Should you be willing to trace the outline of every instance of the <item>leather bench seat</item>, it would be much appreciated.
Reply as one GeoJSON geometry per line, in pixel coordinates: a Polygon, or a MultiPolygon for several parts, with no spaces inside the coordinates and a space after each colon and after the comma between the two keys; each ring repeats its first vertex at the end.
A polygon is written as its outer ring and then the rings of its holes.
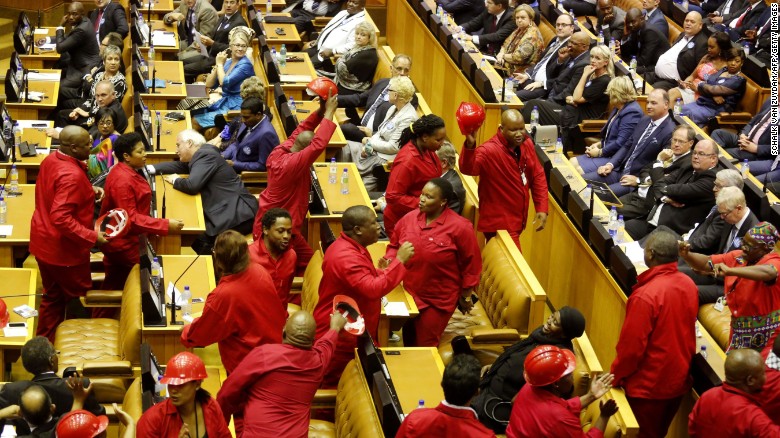
{"type": "Polygon", "coordinates": [[[706,304],[699,307],[698,318],[701,329],[706,330],[717,343],[723,351],[726,351],[730,340],[730,334],[731,314],[727,305],[722,312],[715,310],[712,304],[706,304]]]}

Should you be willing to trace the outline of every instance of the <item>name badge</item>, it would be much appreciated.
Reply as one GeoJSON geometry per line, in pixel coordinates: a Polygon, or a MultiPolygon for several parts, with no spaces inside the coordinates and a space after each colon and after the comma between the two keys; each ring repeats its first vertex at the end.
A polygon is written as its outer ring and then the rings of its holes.
{"type": "Polygon", "coordinates": [[[725,78],[722,78],[718,80],[718,84],[721,84],[725,82],[725,78]]]}
{"type": "Polygon", "coordinates": [[[688,43],[687,46],[688,49],[692,49],[694,47],[694,43],[692,41],[688,43]]]}
{"type": "Polygon", "coordinates": [[[251,148],[248,146],[246,146],[242,148],[243,153],[246,155],[250,155],[251,153],[251,148]]]}
{"type": "Polygon", "coordinates": [[[591,82],[590,80],[586,82],[585,87],[590,87],[592,82],[592,80],[591,82]]]}
{"type": "Polygon", "coordinates": [[[389,122],[385,125],[385,129],[388,131],[390,131],[394,130],[395,126],[393,121],[389,122]]]}
{"type": "Polygon", "coordinates": [[[386,102],[390,101],[389,100],[389,93],[384,95],[384,99],[382,99],[386,102]]]}
{"type": "Polygon", "coordinates": [[[602,26],[601,26],[603,30],[607,30],[611,27],[610,26],[609,24],[602,24],[602,26]]]}
{"type": "Polygon", "coordinates": [[[524,186],[527,185],[527,179],[525,174],[523,173],[521,173],[521,176],[522,182],[524,186]]]}
{"type": "Polygon", "coordinates": [[[721,297],[716,301],[713,306],[714,309],[719,312],[723,312],[724,310],[724,299],[725,298],[721,297]]]}

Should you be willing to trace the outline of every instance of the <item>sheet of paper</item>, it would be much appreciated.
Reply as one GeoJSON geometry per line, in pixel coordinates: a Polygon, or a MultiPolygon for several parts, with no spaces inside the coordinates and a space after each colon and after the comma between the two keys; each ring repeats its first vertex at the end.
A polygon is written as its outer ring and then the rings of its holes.
{"type": "Polygon", "coordinates": [[[34,30],[34,34],[37,35],[48,35],[48,29],[44,29],[38,28],[34,30]]]}
{"type": "Polygon", "coordinates": [[[158,31],[154,31],[152,34],[152,41],[155,47],[161,46],[165,46],[172,47],[176,45],[175,36],[174,32],[158,31]]]}
{"type": "Polygon", "coordinates": [[[282,82],[295,83],[303,82],[307,83],[311,81],[312,77],[308,75],[280,75],[280,81],[282,82]]]}
{"type": "Polygon", "coordinates": [[[27,336],[27,327],[12,327],[6,326],[3,330],[5,337],[23,337],[27,336]]]}
{"type": "Polygon", "coordinates": [[[644,264],[644,250],[640,245],[638,241],[633,241],[621,245],[629,259],[635,264],[638,263],[644,264]]]}
{"type": "Polygon", "coordinates": [[[56,48],[56,43],[49,43],[45,44],[38,46],[38,50],[47,51],[55,50],[56,48]]]}
{"type": "Polygon", "coordinates": [[[388,302],[384,308],[387,315],[392,316],[410,316],[406,306],[405,302],[388,302]]]}
{"type": "Polygon", "coordinates": [[[40,120],[19,120],[17,121],[16,121],[22,129],[33,128],[41,128],[37,126],[32,126],[47,122],[40,120]]]}
{"type": "Polygon", "coordinates": [[[180,291],[174,286],[173,282],[169,282],[168,286],[166,291],[169,303],[173,301],[172,297],[172,293],[175,291],[176,300],[175,303],[178,307],[184,304],[184,300],[182,299],[182,295],[180,291]]]}
{"type": "Polygon", "coordinates": [[[28,75],[28,80],[33,81],[59,81],[62,75],[58,72],[45,73],[41,73],[29,72],[28,75]]]}
{"type": "Polygon", "coordinates": [[[38,315],[38,311],[34,309],[28,305],[22,305],[14,308],[14,312],[23,317],[26,318],[34,317],[38,315]]]}
{"type": "Polygon", "coordinates": [[[201,35],[196,29],[194,39],[200,49],[200,54],[204,56],[208,57],[208,52],[207,48],[205,44],[203,44],[201,37],[201,35]]]}
{"type": "Polygon", "coordinates": [[[50,153],[50,149],[46,148],[36,148],[36,153],[42,155],[47,155],[50,153]]]}
{"type": "Polygon", "coordinates": [[[0,225],[0,237],[8,237],[12,235],[13,233],[13,225],[0,225]]]}

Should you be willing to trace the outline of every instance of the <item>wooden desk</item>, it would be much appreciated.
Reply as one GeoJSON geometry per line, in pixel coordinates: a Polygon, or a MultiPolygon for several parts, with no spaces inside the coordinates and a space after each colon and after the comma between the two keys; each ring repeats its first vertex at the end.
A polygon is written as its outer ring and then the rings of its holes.
{"type": "MultiPolygon", "coordinates": [[[[152,20],[151,25],[152,32],[158,31],[169,32],[173,33],[174,45],[170,46],[155,45],[155,61],[178,61],[177,55],[180,49],[178,30],[176,26],[166,24],[161,20],[152,20]]],[[[144,46],[139,48],[143,56],[148,59],[148,46],[144,46]]]]}
{"type": "MultiPolygon", "coordinates": [[[[285,44],[288,51],[288,56],[290,50],[300,47],[301,43],[300,35],[294,23],[263,23],[263,31],[266,37],[266,40],[269,47],[275,47],[278,52],[283,44],[285,44]],[[285,33],[283,35],[279,35],[275,30],[280,29],[285,33]]],[[[289,16],[289,14],[272,14],[272,15],[289,16]]]]}
{"type": "Polygon", "coordinates": [[[157,151],[158,148],[156,136],[157,128],[157,118],[153,113],[151,118],[152,122],[152,129],[151,134],[154,139],[155,145],[154,151],[147,153],[147,164],[154,164],[168,161],[172,161],[177,158],[176,151],[176,138],[179,132],[185,129],[192,129],[192,119],[189,111],[175,111],[183,114],[186,120],[178,121],[165,120],[165,116],[169,113],[174,111],[166,110],[160,110],[161,132],[159,149],[163,150],[157,151]]]}
{"type": "Polygon", "coordinates": [[[324,163],[316,163],[314,165],[330,215],[314,215],[307,213],[306,225],[308,230],[308,243],[313,248],[318,248],[320,240],[320,222],[324,221],[328,223],[336,236],[342,231],[341,220],[343,212],[351,206],[362,205],[372,208],[372,204],[354,163],[338,163],[339,179],[343,169],[347,167],[349,175],[349,194],[341,194],[340,189],[341,185],[339,180],[336,184],[328,183],[329,165],[324,163]]]}
{"type": "MultiPolygon", "coordinates": [[[[53,49],[51,50],[42,51],[36,46],[34,50],[35,54],[20,54],[19,57],[25,68],[30,69],[37,69],[52,68],[60,58],[60,54],[53,49]]],[[[56,27],[45,27],[36,29],[35,28],[34,41],[49,36],[55,36],[56,32],[56,27]]]]}
{"type": "MultiPolygon", "coordinates": [[[[327,146],[324,154],[319,157],[317,161],[329,161],[340,150],[348,143],[339,125],[337,123],[337,127],[332,136],[330,141],[327,146]]],[[[296,100],[296,115],[300,123],[312,114],[311,113],[318,111],[320,107],[319,101],[307,100],[310,96],[306,96],[303,100],[296,100]],[[303,111],[310,111],[308,112],[300,112],[303,111]]],[[[315,132],[320,128],[318,127],[315,132]]]]}
{"type": "Polygon", "coordinates": [[[309,100],[310,98],[306,92],[306,87],[310,81],[316,78],[317,74],[314,68],[308,53],[304,52],[288,52],[288,57],[295,56],[303,59],[303,62],[287,62],[285,67],[280,69],[280,76],[282,80],[282,87],[288,98],[293,97],[296,101],[301,100],[309,100]],[[294,75],[308,78],[304,81],[296,82],[284,82],[284,75],[294,75]]]}
{"type": "Polygon", "coordinates": [[[11,337],[6,337],[0,329],[0,362],[3,366],[3,375],[5,379],[5,364],[14,362],[18,359],[22,346],[34,336],[35,330],[35,318],[26,319],[15,313],[12,309],[25,304],[36,309],[35,296],[38,271],[31,269],[22,269],[0,268],[0,276],[3,280],[3,296],[18,295],[28,295],[15,297],[3,298],[7,306],[9,315],[9,322],[27,322],[27,332],[25,336],[11,337]]]}
{"type": "MultiPolygon", "coordinates": [[[[50,151],[52,139],[45,134],[45,128],[34,128],[31,127],[22,129],[22,140],[28,142],[28,144],[39,144],[36,148],[44,152],[38,154],[34,157],[22,157],[17,150],[16,157],[16,165],[19,175],[19,183],[24,184],[33,183],[41,163],[48,155],[50,151]]],[[[32,123],[40,123],[45,124],[48,129],[54,126],[53,121],[23,120],[19,120],[21,126],[32,123]]],[[[0,163],[0,169],[10,170],[12,164],[10,159],[6,162],[0,163]]]]}
{"type": "Polygon", "coordinates": [[[143,13],[144,20],[148,22],[149,18],[149,4],[151,3],[151,12],[152,20],[162,20],[165,14],[174,10],[175,6],[173,0],[153,0],[150,2],[148,1],[143,2],[141,7],[138,11],[143,13]]]}
{"type": "MultiPolygon", "coordinates": [[[[287,7],[287,3],[283,0],[271,0],[271,9],[272,15],[290,15],[287,13],[282,13],[282,10],[287,7]]],[[[264,16],[268,14],[267,1],[259,1],[254,3],[255,11],[261,12],[264,16]]],[[[247,14],[247,7],[246,2],[240,2],[240,11],[242,15],[247,21],[249,24],[249,20],[247,14]]]]}
{"type": "MultiPolygon", "coordinates": [[[[189,265],[195,260],[197,256],[163,255],[161,259],[165,284],[163,285],[166,290],[169,282],[173,282],[183,274],[176,284],[177,289],[182,293],[185,285],[189,285],[193,298],[205,298],[216,286],[214,270],[211,256],[200,256],[190,268],[184,273],[189,265]]],[[[180,333],[183,325],[169,325],[170,315],[166,313],[166,327],[143,327],[142,331],[145,342],[150,344],[156,356],[161,363],[165,363],[174,355],[187,349],[180,343],[180,333]]],[[[192,313],[198,313],[203,311],[204,303],[192,303],[192,313]]],[[[177,310],[176,321],[181,321],[181,310],[177,310]]],[[[170,303],[166,293],[166,303],[170,303]]],[[[165,311],[170,313],[170,308],[165,311]]]]}
{"type": "Polygon", "coordinates": [[[444,398],[441,382],[444,366],[436,348],[432,347],[408,347],[404,348],[382,348],[385,361],[403,411],[407,415],[418,407],[419,400],[424,400],[425,407],[432,408],[438,405],[444,398]]]}
{"type": "MultiPolygon", "coordinates": [[[[16,120],[24,119],[27,120],[44,120],[48,118],[49,113],[57,107],[57,103],[60,84],[60,81],[29,81],[28,90],[32,92],[41,92],[44,96],[41,102],[18,103],[6,102],[6,106],[12,118],[16,120]]],[[[60,72],[60,70],[40,70],[41,73],[45,73],[60,72]]]]}
{"type": "Polygon", "coordinates": [[[178,233],[171,233],[166,236],[149,237],[151,241],[156,243],[155,250],[157,254],[181,255],[181,245],[189,245],[195,237],[206,231],[202,200],[200,195],[189,195],[175,189],[169,184],[164,182],[161,176],[156,176],[157,187],[156,194],[158,210],[158,215],[162,215],[162,201],[164,194],[166,198],[166,218],[180,219],[184,221],[184,228],[178,233]],[[162,184],[166,183],[167,187],[163,188],[162,184]]]}
{"type": "Polygon", "coordinates": [[[30,224],[35,206],[35,185],[20,184],[21,196],[6,198],[8,209],[8,217],[7,224],[13,226],[11,235],[4,237],[0,237],[0,267],[6,267],[11,268],[15,267],[14,258],[22,258],[27,251],[30,239],[30,224]]]}
{"type": "Polygon", "coordinates": [[[154,94],[148,93],[142,93],[141,96],[147,106],[152,110],[175,110],[179,102],[187,96],[182,62],[178,61],[156,61],[157,79],[161,79],[166,81],[166,88],[158,88],[154,94]]]}

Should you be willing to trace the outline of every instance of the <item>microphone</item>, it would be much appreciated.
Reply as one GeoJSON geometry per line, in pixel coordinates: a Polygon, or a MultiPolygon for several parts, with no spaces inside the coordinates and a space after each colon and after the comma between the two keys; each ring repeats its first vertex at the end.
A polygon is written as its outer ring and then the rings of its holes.
{"type": "Polygon", "coordinates": [[[185,323],[182,321],[177,321],[175,315],[177,310],[181,309],[181,307],[176,305],[176,284],[188,271],[195,263],[199,258],[201,254],[197,254],[195,258],[180,275],[173,283],[172,296],[172,301],[170,304],[166,304],[167,307],[171,309],[170,325],[182,325],[185,323]]]}
{"type": "MultiPolygon", "coordinates": [[[[156,130],[156,151],[162,151],[161,146],[161,123],[162,121],[160,115],[160,111],[156,111],[156,119],[157,123],[156,130]]],[[[156,73],[156,68],[155,71],[156,73]]]]}
{"type": "Polygon", "coordinates": [[[154,94],[156,93],[156,66],[153,66],[152,69],[152,86],[151,93],[154,94]]]}
{"type": "Polygon", "coordinates": [[[23,103],[29,103],[30,101],[29,94],[29,90],[28,69],[24,68],[22,68],[23,74],[23,91],[24,97],[22,100],[23,103]]]}
{"type": "Polygon", "coordinates": [[[162,206],[162,218],[166,218],[166,196],[167,192],[166,187],[166,183],[163,179],[162,185],[163,189],[162,206]]]}
{"type": "Polygon", "coordinates": [[[11,298],[21,297],[38,296],[43,296],[46,294],[39,294],[35,293],[37,294],[26,294],[8,295],[0,296],[0,299],[11,298]]]}
{"type": "MultiPolygon", "coordinates": [[[[30,54],[33,55],[35,54],[34,51],[35,46],[34,35],[36,27],[33,26],[30,32],[30,33],[29,37],[25,35],[25,39],[29,38],[29,42],[30,54]]],[[[40,20],[40,15],[39,18],[40,20]]]]}
{"type": "Polygon", "coordinates": [[[41,9],[38,9],[37,12],[37,27],[40,28],[41,28],[42,24],[42,20],[41,9]]]}
{"type": "Polygon", "coordinates": [[[147,43],[151,46],[152,42],[152,31],[151,14],[152,2],[151,0],[149,1],[148,10],[148,39],[147,43]]]}

